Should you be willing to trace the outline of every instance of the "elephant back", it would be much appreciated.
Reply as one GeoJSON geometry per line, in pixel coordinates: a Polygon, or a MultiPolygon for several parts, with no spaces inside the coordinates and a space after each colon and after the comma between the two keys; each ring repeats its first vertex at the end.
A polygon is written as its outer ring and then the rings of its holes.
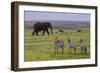
{"type": "Polygon", "coordinates": [[[52,25],[48,22],[43,22],[42,25],[44,29],[47,29],[52,27],[52,25]]]}

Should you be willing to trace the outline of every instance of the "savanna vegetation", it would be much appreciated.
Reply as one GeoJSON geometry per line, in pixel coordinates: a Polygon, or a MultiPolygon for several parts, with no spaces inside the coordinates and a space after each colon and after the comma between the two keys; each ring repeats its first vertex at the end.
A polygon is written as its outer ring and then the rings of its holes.
{"type": "Polygon", "coordinates": [[[25,47],[24,52],[24,60],[27,61],[37,61],[52,60],[60,60],[75,59],[83,59],[90,58],[90,33],[89,28],[85,28],[69,29],[63,29],[62,28],[63,32],[60,32],[59,29],[55,29],[53,30],[53,34],[47,35],[47,34],[46,32],[44,36],[43,37],[42,32],[39,32],[39,36],[34,35],[33,37],[32,34],[32,29],[28,28],[25,28],[24,33],[24,49],[25,47]],[[58,38],[63,40],[64,42],[64,54],[62,54],[61,55],[60,50],[59,48],[59,53],[57,54],[55,54],[55,49],[54,44],[56,35],[57,37],[58,35],[58,38]],[[77,45],[76,48],[76,52],[75,55],[72,51],[72,53],[68,52],[71,50],[68,47],[67,40],[68,42],[68,38],[73,39],[75,40],[77,45]],[[81,53],[80,50],[80,39],[83,38],[84,38],[86,42],[87,49],[87,53],[85,54],[86,53],[81,53]],[[80,31],[82,32],[79,32],[80,31]]]}

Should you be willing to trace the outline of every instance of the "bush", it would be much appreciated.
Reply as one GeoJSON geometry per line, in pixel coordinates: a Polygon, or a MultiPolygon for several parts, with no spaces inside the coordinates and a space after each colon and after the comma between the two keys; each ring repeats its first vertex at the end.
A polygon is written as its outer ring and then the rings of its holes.
{"type": "Polygon", "coordinates": [[[77,31],[78,32],[82,32],[79,28],[77,31]]]}

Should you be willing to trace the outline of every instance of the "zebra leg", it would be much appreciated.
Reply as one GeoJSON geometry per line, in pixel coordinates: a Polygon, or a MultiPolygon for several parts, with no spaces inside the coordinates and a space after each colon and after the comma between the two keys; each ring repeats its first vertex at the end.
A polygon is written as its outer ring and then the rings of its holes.
{"type": "Polygon", "coordinates": [[[58,55],[58,49],[57,47],[56,52],[58,55]]]}
{"type": "Polygon", "coordinates": [[[74,55],[76,52],[76,46],[74,49],[74,55]]]}
{"type": "Polygon", "coordinates": [[[55,48],[55,55],[57,52],[57,48],[55,48]]]}
{"type": "Polygon", "coordinates": [[[81,52],[82,55],[83,48],[80,48],[81,52]]]}
{"type": "Polygon", "coordinates": [[[81,53],[82,55],[82,48],[80,48],[81,53]]]}
{"type": "Polygon", "coordinates": [[[71,48],[67,48],[69,49],[69,55],[71,52],[71,48]]]}
{"type": "Polygon", "coordinates": [[[64,48],[62,46],[62,55],[64,52],[64,48]]]}
{"type": "Polygon", "coordinates": [[[69,55],[71,53],[71,49],[69,47],[69,55]]]}
{"type": "Polygon", "coordinates": [[[87,48],[85,46],[84,52],[85,50],[85,55],[87,52],[87,48]]]}
{"type": "Polygon", "coordinates": [[[56,49],[55,47],[55,52],[54,52],[56,55],[56,49]]]}

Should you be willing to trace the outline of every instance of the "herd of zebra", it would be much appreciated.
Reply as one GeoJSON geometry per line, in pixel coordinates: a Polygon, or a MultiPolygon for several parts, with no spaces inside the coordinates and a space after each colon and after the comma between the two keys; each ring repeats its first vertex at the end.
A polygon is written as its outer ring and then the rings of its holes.
{"type": "MultiPolygon", "coordinates": [[[[56,38],[54,43],[55,47],[55,54],[57,54],[59,52],[57,51],[61,49],[62,51],[61,52],[63,55],[64,51],[64,41],[60,39],[57,37],[56,38]]],[[[68,37],[68,42],[67,40],[69,50],[71,51],[69,51],[70,53],[74,52],[74,55],[76,53],[76,49],[77,45],[75,41],[76,40],[73,40],[69,38],[68,37]]],[[[86,43],[84,39],[80,39],[80,51],[81,53],[85,53],[86,55],[87,52],[87,48],[86,43]]]]}

